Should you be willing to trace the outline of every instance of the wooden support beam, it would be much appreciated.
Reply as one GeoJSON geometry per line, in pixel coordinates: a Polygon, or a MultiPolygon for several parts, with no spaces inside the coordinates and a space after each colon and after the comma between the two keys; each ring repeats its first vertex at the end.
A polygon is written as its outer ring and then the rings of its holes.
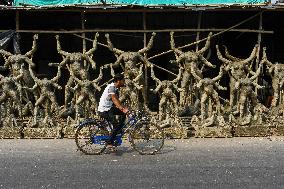
{"type": "MultiPolygon", "coordinates": [[[[143,103],[146,105],[148,105],[148,69],[146,64],[145,67],[145,73],[144,78],[145,76],[144,83],[145,87],[144,88],[143,94],[145,97],[146,102],[143,103]]],[[[143,12],[143,30],[144,32],[147,29],[146,14],[146,12],[143,12]]],[[[144,44],[143,43],[144,49],[147,45],[147,33],[145,32],[144,33],[144,38],[143,42],[144,44]]],[[[144,56],[147,58],[147,54],[145,52],[144,56]]]]}
{"type": "MultiPolygon", "coordinates": [[[[259,63],[260,59],[260,52],[262,37],[262,33],[259,32],[258,35],[258,41],[257,42],[259,46],[259,49],[257,57],[257,63],[259,63]]],[[[259,19],[259,30],[262,30],[263,28],[263,21],[262,17],[263,19],[263,15],[261,12],[259,19]]]]}
{"type": "Polygon", "coordinates": [[[19,17],[19,12],[17,9],[15,19],[16,26],[15,29],[16,27],[16,32],[19,32],[20,28],[19,17]]]}
{"type": "MultiPolygon", "coordinates": [[[[258,48],[257,55],[255,69],[257,70],[259,66],[261,60],[260,56],[262,55],[260,54],[262,46],[261,47],[262,35],[261,33],[258,33],[258,41],[257,41],[259,49],[258,48]]],[[[262,12],[259,16],[259,30],[262,30],[263,28],[263,14],[262,12]]],[[[257,95],[258,93],[259,92],[257,88],[256,87],[255,91],[257,95]]],[[[260,92],[261,95],[263,95],[262,93],[262,89],[260,92]]],[[[259,80],[259,78],[257,78],[257,83],[259,80]]]]}
{"type": "MultiPolygon", "coordinates": [[[[200,10],[198,13],[198,21],[197,30],[201,28],[202,13],[200,10]]],[[[197,41],[199,41],[200,35],[200,31],[197,31],[196,40],[197,41]]],[[[199,44],[197,42],[196,47],[196,53],[198,50],[199,44]]]]}
{"type": "MultiPolygon", "coordinates": [[[[81,34],[82,38],[82,45],[83,53],[86,53],[86,33],[83,33],[81,34]]],[[[85,30],[85,16],[84,12],[81,12],[81,29],[84,30],[85,30]]],[[[84,60],[84,61],[84,65],[86,68],[87,64],[86,60],[84,60]]]]}
{"type": "MultiPolygon", "coordinates": [[[[155,33],[170,32],[172,31],[175,32],[217,32],[227,30],[226,32],[236,32],[253,33],[272,34],[274,33],[274,31],[268,30],[261,30],[241,29],[229,29],[231,30],[223,29],[209,28],[207,29],[169,29],[149,30],[135,30],[115,29],[98,29],[70,30],[69,31],[65,30],[22,30],[18,29],[19,34],[20,33],[41,33],[60,34],[58,33],[65,34],[84,33],[102,32],[109,33],[113,32],[128,33],[148,33],[157,32],[155,33]]],[[[4,32],[9,30],[0,30],[0,32],[4,32]]]]}
{"type": "MultiPolygon", "coordinates": [[[[83,12],[81,12],[81,26],[82,30],[85,30],[85,13],[83,12]]],[[[81,37],[82,35],[83,45],[83,51],[85,54],[86,50],[86,41],[85,37],[86,39],[86,35],[87,34],[83,33],[82,33],[81,37]]]]}

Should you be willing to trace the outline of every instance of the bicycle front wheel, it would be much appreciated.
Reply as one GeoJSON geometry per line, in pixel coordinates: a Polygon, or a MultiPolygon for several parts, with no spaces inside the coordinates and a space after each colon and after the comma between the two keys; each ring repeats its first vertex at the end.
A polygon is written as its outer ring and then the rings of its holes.
{"type": "Polygon", "coordinates": [[[130,142],[133,148],[141,154],[143,155],[147,154],[151,155],[155,154],[161,150],[164,144],[164,133],[162,129],[157,125],[152,123],[138,123],[138,124],[135,128],[130,134],[130,142]]]}
{"type": "Polygon", "coordinates": [[[92,121],[94,122],[87,122],[82,125],[76,130],[75,137],[75,141],[77,146],[79,150],[88,155],[98,155],[102,153],[106,148],[106,144],[104,139],[108,136],[108,131],[102,127],[98,125],[96,121],[92,121]]]}

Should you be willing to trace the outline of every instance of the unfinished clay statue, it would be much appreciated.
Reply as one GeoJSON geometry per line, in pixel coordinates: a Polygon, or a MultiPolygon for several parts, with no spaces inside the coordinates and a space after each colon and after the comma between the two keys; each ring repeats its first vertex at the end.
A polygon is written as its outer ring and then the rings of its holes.
{"type": "MultiPolygon", "coordinates": [[[[150,63],[148,61],[146,57],[144,57],[144,53],[146,53],[152,48],[153,44],[154,38],[157,34],[153,32],[149,42],[147,46],[137,51],[126,51],[128,52],[113,47],[113,45],[110,39],[109,34],[106,34],[105,36],[107,40],[109,50],[113,52],[117,58],[116,62],[110,65],[112,69],[112,67],[116,67],[121,66],[124,72],[124,74],[125,78],[129,78],[131,80],[135,79],[140,74],[139,71],[140,65],[144,65],[149,66],[150,63]]],[[[143,88],[142,93],[143,98],[144,108],[148,109],[146,105],[147,100],[146,97],[146,93],[145,88],[143,88]]],[[[145,79],[143,74],[138,81],[139,85],[141,85],[145,86],[144,83],[145,79]]]]}
{"type": "Polygon", "coordinates": [[[203,77],[202,72],[199,67],[201,62],[202,63],[210,67],[215,68],[216,66],[211,64],[203,55],[205,51],[209,48],[210,44],[210,41],[212,33],[213,32],[209,33],[205,46],[197,52],[193,51],[182,52],[182,51],[175,47],[174,36],[174,32],[170,33],[171,38],[170,45],[171,43],[171,48],[174,52],[176,57],[176,61],[173,61],[176,63],[181,67],[184,69],[182,76],[181,87],[183,90],[180,94],[180,106],[182,107],[187,104],[188,105],[186,102],[188,97],[192,95],[189,89],[193,89],[193,86],[195,82],[193,79],[192,74],[198,75],[201,79],[203,77]]]}
{"type": "Polygon", "coordinates": [[[143,87],[142,85],[139,85],[139,80],[140,82],[141,77],[143,77],[143,65],[141,65],[140,68],[139,75],[135,78],[132,80],[128,78],[125,78],[125,87],[121,89],[120,96],[120,100],[123,104],[127,104],[128,107],[130,107],[135,110],[141,109],[143,104],[139,99],[139,94],[143,87]]]}
{"type": "MultiPolygon", "coordinates": [[[[79,52],[70,53],[62,50],[61,47],[58,34],[57,36],[56,34],[57,46],[57,50],[59,54],[63,56],[63,61],[59,64],[60,68],[67,64],[72,71],[74,75],[75,76],[81,80],[85,80],[89,78],[88,76],[88,72],[89,64],[91,64],[92,68],[96,70],[96,64],[91,57],[94,52],[97,48],[97,39],[99,35],[100,34],[96,33],[95,38],[93,42],[93,47],[88,51],[83,53],[79,52]],[[84,63],[85,60],[88,64],[86,66],[84,63]]],[[[68,105],[71,100],[71,95],[72,89],[75,85],[75,82],[74,77],[70,76],[70,77],[65,87],[65,107],[66,109],[68,105]]],[[[48,64],[51,65],[55,65],[53,64],[48,64]]]]}
{"type": "Polygon", "coordinates": [[[33,88],[29,88],[29,90],[35,90],[38,88],[40,91],[40,96],[36,102],[35,104],[34,113],[34,117],[33,126],[37,126],[38,124],[38,115],[40,107],[40,106],[44,106],[45,112],[43,123],[46,123],[52,126],[54,126],[52,121],[49,120],[54,120],[54,116],[51,116],[53,112],[57,117],[59,108],[54,90],[57,89],[61,90],[63,88],[57,84],[58,79],[61,77],[61,71],[59,66],[58,68],[57,75],[53,78],[49,80],[49,79],[45,78],[43,79],[39,79],[34,75],[33,71],[30,65],[29,69],[31,73],[31,75],[35,82],[35,84],[33,88]]]}
{"type": "Polygon", "coordinates": [[[274,93],[274,96],[272,100],[271,106],[274,107],[275,107],[280,104],[279,101],[279,95],[280,91],[283,86],[284,78],[284,64],[276,63],[274,64],[267,59],[266,50],[265,46],[263,49],[263,55],[262,59],[263,63],[267,65],[267,67],[268,71],[271,76],[272,80],[272,85],[274,93]]]}
{"type": "Polygon", "coordinates": [[[254,72],[250,69],[249,64],[256,56],[256,53],[258,49],[258,48],[257,44],[253,49],[250,55],[247,59],[243,59],[243,60],[235,58],[232,58],[233,56],[232,57],[231,55],[231,59],[226,59],[228,58],[223,57],[219,49],[219,47],[220,46],[216,45],[217,53],[218,58],[225,64],[225,70],[229,72],[230,76],[230,105],[231,111],[236,104],[237,100],[237,96],[239,96],[239,92],[237,91],[235,91],[235,86],[236,80],[238,80],[244,78],[249,74],[255,74],[255,72],[254,72]]]}
{"type": "MultiPolygon", "coordinates": [[[[206,118],[206,107],[209,109],[213,109],[213,105],[214,107],[215,106],[217,113],[218,116],[220,116],[221,111],[221,107],[220,103],[219,96],[216,90],[214,89],[215,87],[220,90],[227,90],[227,88],[225,87],[223,87],[217,82],[222,78],[223,74],[223,67],[224,66],[220,67],[219,75],[212,79],[210,78],[205,78],[203,79],[201,78],[197,75],[193,74],[193,75],[198,82],[197,84],[197,88],[201,89],[201,120],[207,119],[206,118]],[[214,105],[212,103],[208,103],[206,102],[210,100],[215,102],[215,104],[214,105]],[[208,106],[212,106],[212,107],[208,107],[208,106]]],[[[207,115],[210,116],[212,115],[207,115]]]]}
{"type": "Polygon", "coordinates": [[[154,73],[153,66],[152,64],[151,69],[151,75],[152,79],[156,82],[157,86],[153,91],[155,93],[156,93],[160,90],[162,90],[161,97],[160,95],[159,110],[159,120],[161,121],[168,118],[166,117],[170,115],[168,114],[177,115],[178,113],[178,105],[177,98],[175,94],[175,90],[179,92],[180,92],[184,89],[178,88],[177,84],[179,81],[181,77],[182,69],[184,68],[180,68],[179,71],[177,78],[171,81],[167,80],[162,81],[157,78],[154,73]]]}
{"type": "MultiPolygon", "coordinates": [[[[1,66],[1,69],[8,69],[11,71],[12,75],[20,75],[21,65],[26,62],[27,63],[33,67],[35,66],[31,59],[33,56],[33,55],[37,49],[37,45],[36,40],[38,39],[38,35],[36,33],[33,37],[33,44],[32,49],[25,54],[24,55],[20,54],[16,54],[14,55],[11,53],[2,49],[0,49],[0,53],[3,57],[5,61],[5,62],[4,66],[1,66]]],[[[23,69],[25,68],[24,66],[23,69]]]]}
{"type": "MultiPolygon", "coordinates": [[[[123,68],[125,77],[132,79],[136,78],[139,74],[139,68],[141,64],[148,65],[148,60],[144,57],[144,53],[145,53],[151,49],[153,45],[154,38],[156,34],[157,33],[152,33],[152,36],[147,46],[144,48],[137,51],[131,51],[133,52],[128,51],[126,52],[116,48],[114,48],[109,36],[109,34],[106,34],[105,36],[107,40],[109,50],[113,52],[117,58],[116,62],[111,66],[115,67],[120,66],[123,68]]],[[[143,78],[140,79],[143,80],[143,78]]]]}
{"type": "MultiPolygon", "coordinates": [[[[22,88],[19,82],[20,79],[24,76],[23,69],[20,69],[20,73],[17,77],[9,76],[10,77],[5,77],[0,74],[0,83],[1,89],[0,104],[4,103],[5,104],[6,114],[5,113],[6,118],[4,118],[10,120],[13,125],[17,125],[17,122],[15,116],[13,112],[14,109],[18,109],[18,117],[22,119],[22,104],[21,100],[22,98],[22,94],[21,92],[22,88]]],[[[1,114],[3,113],[2,111],[1,114]]]]}
{"type": "MultiPolygon", "coordinates": [[[[76,119],[78,122],[79,116],[79,105],[83,103],[84,102],[88,101],[91,103],[89,104],[90,110],[94,110],[97,114],[97,102],[95,93],[96,91],[100,91],[101,89],[98,84],[100,80],[101,80],[103,76],[103,71],[102,73],[103,67],[100,67],[100,71],[99,76],[95,79],[90,81],[89,79],[81,80],[75,76],[71,69],[70,71],[69,69],[71,77],[73,77],[77,83],[77,85],[73,88],[74,92],[77,91],[78,91],[78,95],[77,99],[75,103],[76,115],[76,119]]],[[[87,112],[85,114],[87,115],[91,112],[87,112]]]]}
{"type": "MultiPolygon", "coordinates": [[[[8,69],[9,70],[12,77],[16,77],[21,74],[20,73],[22,69],[23,75],[19,81],[20,82],[22,86],[26,86],[31,87],[35,84],[28,69],[28,64],[32,67],[36,66],[35,65],[32,61],[33,54],[34,54],[37,49],[37,44],[36,42],[38,38],[38,36],[36,33],[33,37],[33,44],[32,49],[25,54],[24,55],[20,54],[16,54],[14,55],[11,53],[1,49],[0,53],[3,57],[5,61],[5,62],[4,66],[1,66],[0,69],[4,70],[8,69]]],[[[28,92],[24,90],[23,93],[24,100],[29,103],[29,96],[34,96],[29,94],[28,92]]],[[[39,94],[34,93],[35,97],[39,94]]]]}
{"type": "MultiPolygon", "coordinates": [[[[259,85],[258,85],[256,80],[260,73],[261,67],[262,66],[260,66],[254,75],[250,77],[247,76],[247,77],[239,79],[235,78],[236,82],[235,85],[235,89],[239,91],[240,91],[240,97],[238,103],[238,110],[239,116],[241,119],[246,117],[246,118],[250,117],[251,119],[253,112],[252,112],[248,109],[254,109],[252,108],[257,107],[258,100],[254,90],[254,86],[255,87],[258,89],[262,89],[264,87],[259,85]]],[[[249,119],[245,119],[247,123],[248,120],[249,119]]]]}

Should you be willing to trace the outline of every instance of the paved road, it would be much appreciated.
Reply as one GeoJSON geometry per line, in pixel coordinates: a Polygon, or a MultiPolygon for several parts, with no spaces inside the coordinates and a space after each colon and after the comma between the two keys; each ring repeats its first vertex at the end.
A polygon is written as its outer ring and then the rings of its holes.
{"type": "Polygon", "coordinates": [[[124,189],[143,188],[172,188],[176,189],[183,188],[271,188],[284,188],[284,137],[276,137],[272,138],[242,138],[220,139],[205,139],[167,140],[162,153],[156,155],[142,156],[130,148],[127,142],[124,143],[124,147],[120,147],[116,154],[105,154],[97,156],[88,156],[76,151],[75,143],[72,139],[54,140],[30,140],[26,139],[18,140],[0,140],[0,188],[66,188],[70,189],[74,188],[108,188],[124,189]]]}

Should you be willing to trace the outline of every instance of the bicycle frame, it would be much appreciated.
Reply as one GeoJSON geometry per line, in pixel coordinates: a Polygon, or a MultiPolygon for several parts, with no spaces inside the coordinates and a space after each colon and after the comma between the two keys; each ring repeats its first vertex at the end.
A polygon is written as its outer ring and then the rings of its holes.
{"type": "MultiPolygon", "coordinates": [[[[135,129],[135,127],[140,121],[140,120],[136,114],[132,113],[128,120],[127,121],[122,127],[119,134],[115,137],[114,143],[116,146],[120,146],[122,143],[122,137],[123,137],[125,133],[132,129],[135,129]]],[[[97,119],[88,119],[80,123],[78,127],[83,127],[89,123],[94,123],[98,124],[98,127],[107,127],[106,124],[111,125],[107,120],[103,119],[102,121],[98,121],[97,119]]],[[[105,142],[110,139],[110,135],[102,135],[98,136],[91,136],[91,140],[94,144],[105,145],[105,142]]]]}
{"type": "Polygon", "coordinates": [[[122,144],[122,138],[127,132],[128,136],[128,140],[132,147],[138,152],[143,155],[146,154],[154,154],[161,150],[164,144],[164,133],[162,129],[151,119],[151,115],[146,111],[132,111],[125,123],[116,128],[115,130],[111,129],[112,125],[105,119],[88,119],[79,124],[79,128],[76,130],[75,137],[75,141],[77,146],[79,150],[86,154],[91,155],[97,155],[101,154],[104,150],[108,149],[108,143],[111,142],[113,146],[118,146],[122,144]],[[110,130],[112,134],[116,133],[116,137],[112,137],[110,130]]]}
{"type": "MultiPolygon", "coordinates": [[[[120,146],[122,143],[122,138],[126,132],[127,132],[131,129],[134,129],[136,124],[139,122],[139,119],[137,119],[137,115],[133,114],[128,120],[122,127],[119,134],[115,137],[114,142],[114,143],[116,146],[120,146]]],[[[104,135],[100,136],[97,136],[93,138],[92,138],[94,143],[98,144],[105,145],[105,140],[106,142],[109,138],[110,140],[110,136],[104,135]]],[[[107,120],[108,124],[111,124],[108,122],[107,120]]]]}

